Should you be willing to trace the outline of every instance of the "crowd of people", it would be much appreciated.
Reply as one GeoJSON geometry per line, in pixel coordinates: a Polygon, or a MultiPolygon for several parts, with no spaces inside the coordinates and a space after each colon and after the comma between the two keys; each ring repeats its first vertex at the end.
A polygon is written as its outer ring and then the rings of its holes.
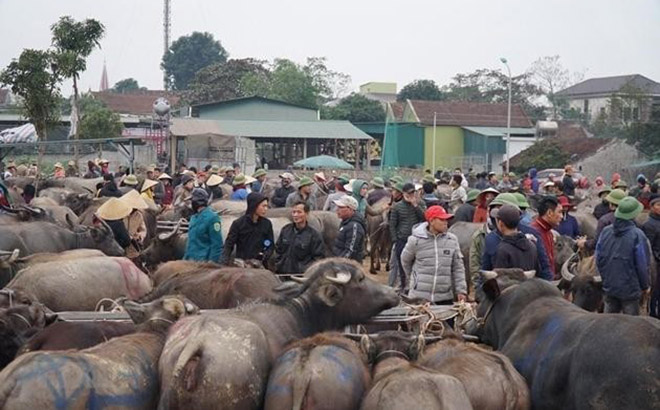
{"type": "MultiPolygon", "coordinates": [[[[639,174],[636,186],[630,189],[617,173],[608,185],[598,176],[591,186],[585,178],[576,179],[572,165],[567,165],[562,176],[551,175],[541,184],[534,168],[518,179],[514,173],[504,174],[500,180],[494,172],[463,175],[462,170],[429,172],[418,181],[406,180],[402,176],[376,177],[369,182],[342,174],[327,178],[322,172],[298,178],[288,171],[279,175],[279,183],[270,196],[266,196],[267,172],[260,168],[249,177],[242,173],[238,163],[231,167],[206,166],[203,170],[181,166],[172,177],[153,164],[137,176],[124,168],[113,174],[109,170],[107,160],[89,161],[87,172],[81,175],[56,163],[54,178],[76,175],[85,178],[103,177],[95,195],[113,198],[98,209],[97,217],[108,223],[120,244],[133,254],[139,252],[144,235],[144,220],[138,215],[146,208],[185,208],[191,211],[185,259],[229,263],[232,257],[260,261],[278,273],[285,275],[300,274],[312,263],[329,255],[344,257],[362,262],[367,248],[367,216],[383,215],[391,240],[389,284],[410,297],[424,299],[437,304],[449,304],[468,297],[470,283],[478,287],[482,270],[513,268],[535,271],[537,277],[552,281],[561,278],[555,264],[554,236],[558,233],[576,240],[577,247],[585,252],[594,252],[604,291],[606,312],[639,313],[639,298],[649,291],[649,258],[660,260],[660,213],[659,174],[653,183],[639,174]],[[580,230],[580,223],[569,212],[573,210],[578,188],[602,199],[592,212],[598,223],[595,237],[587,239],[580,230]],[[322,235],[308,224],[309,212],[317,209],[335,212],[341,221],[338,234],[330,249],[326,249],[322,235]],[[245,214],[233,222],[223,243],[222,220],[208,204],[217,199],[245,200],[247,207],[245,214]],[[472,235],[468,255],[462,254],[457,237],[448,228],[458,222],[483,223],[472,235]],[[290,207],[292,223],[284,227],[276,241],[267,212],[269,207],[290,207]],[[650,211],[648,221],[638,227],[633,220],[645,209],[650,211]],[[464,257],[469,258],[469,272],[465,272],[464,257]],[[319,197],[327,198],[321,207],[319,197]]],[[[9,165],[8,172],[16,172],[18,167],[9,165]]]]}

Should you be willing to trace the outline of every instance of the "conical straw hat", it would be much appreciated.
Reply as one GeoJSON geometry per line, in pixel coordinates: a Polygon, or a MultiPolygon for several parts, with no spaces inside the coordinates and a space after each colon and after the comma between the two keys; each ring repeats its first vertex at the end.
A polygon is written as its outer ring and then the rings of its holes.
{"type": "Polygon", "coordinates": [[[124,194],[120,199],[123,201],[133,209],[143,210],[148,208],[149,206],[137,191],[132,188],[128,193],[124,194]]]}
{"type": "Polygon", "coordinates": [[[104,220],[108,220],[113,221],[122,219],[126,217],[132,212],[132,208],[120,199],[116,198],[112,198],[106,202],[97,210],[96,215],[100,218],[104,220]]]}
{"type": "Polygon", "coordinates": [[[145,179],[142,186],[141,192],[144,192],[150,188],[155,186],[158,185],[158,182],[149,179],[145,179]]]}

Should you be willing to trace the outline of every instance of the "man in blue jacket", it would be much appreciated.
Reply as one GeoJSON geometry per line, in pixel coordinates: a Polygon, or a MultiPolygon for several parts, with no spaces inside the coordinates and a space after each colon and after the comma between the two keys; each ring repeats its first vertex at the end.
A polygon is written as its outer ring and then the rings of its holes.
{"type": "Polygon", "coordinates": [[[208,204],[209,196],[206,190],[199,188],[195,188],[192,193],[192,198],[191,202],[194,213],[190,220],[186,250],[184,257],[185,260],[207,261],[219,262],[223,247],[223,243],[220,218],[208,204]]]}
{"type": "Polygon", "coordinates": [[[649,292],[649,259],[647,239],[643,232],[635,225],[634,220],[643,209],[643,205],[632,197],[625,197],[619,204],[615,213],[615,222],[603,230],[597,242],[595,255],[597,267],[603,282],[603,289],[605,296],[605,313],[622,313],[632,315],[639,315],[640,307],[640,298],[642,294],[649,292]]]}

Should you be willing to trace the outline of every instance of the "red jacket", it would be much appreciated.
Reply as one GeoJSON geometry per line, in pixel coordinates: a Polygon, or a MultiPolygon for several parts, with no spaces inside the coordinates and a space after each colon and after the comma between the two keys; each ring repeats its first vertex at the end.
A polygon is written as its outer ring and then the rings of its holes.
{"type": "Polygon", "coordinates": [[[540,217],[538,217],[531,223],[531,227],[535,229],[540,235],[549,260],[550,269],[555,279],[558,279],[558,275],[556,271],[555,262],[554,243],[554,239],[552,231],[552,227],[540,217]]]}
{"type": "Polygon", "coordinates": [[[473,220],[474,223],[482,223],[487,222],[488,218],[488,210],[485,204],[479,204],[475,209],[473,220]]]}

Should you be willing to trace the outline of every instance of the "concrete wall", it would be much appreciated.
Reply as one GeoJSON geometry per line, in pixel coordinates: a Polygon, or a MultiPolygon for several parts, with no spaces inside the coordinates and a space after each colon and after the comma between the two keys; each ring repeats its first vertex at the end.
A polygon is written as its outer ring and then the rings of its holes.
{"type": "Polygon", "coordinates": [[[242,100],[233,102],[212,105],[214,104],[197,107],[199,118],[204,119],[223,120],[252,120],[303,121],[314,121],[318,120],[318,114],[317,110],[292,106],[275,102],[271,102],[260,100],[242,100]]]}
{"type": "Polygon", "coordinates": [[[620,173],[623,179],[630,184],[634,181],[637,174],[636,170],[627,170],[623,169],[633,164],[642,162],[646,159],[641,152],[634,147],[621,140],[616,140],[601,148],[593,155],[575,164],[582,167],[582,173],[588,177],[592,181],[599,175],[608,180],[614,172],[620,173]]]}
{"type": "Polygon", "coordinates": [[[436,126],[436,135],[435,154],[433,151],[433,140],[434,126],[427,126],[424,130],[424,166],[429,169],[433,167],[433,160],[435,155],[435,169],[440,167],[451,168],[460,164],[464,155],[464,133],[462,127],[452,126],[436,126]]]}
{"type": "MultiPolygon", "coordinates": [[[[600,97],[598,98],[587,98],[589,101],[589,117],[592,122],[599,116],[602,107],[608,113],[609,97],[600,97]]],[[[584,104],[585,98],[579,99],[569,100],[569,107],[574,109],[584,114],[584,104]]]]}

